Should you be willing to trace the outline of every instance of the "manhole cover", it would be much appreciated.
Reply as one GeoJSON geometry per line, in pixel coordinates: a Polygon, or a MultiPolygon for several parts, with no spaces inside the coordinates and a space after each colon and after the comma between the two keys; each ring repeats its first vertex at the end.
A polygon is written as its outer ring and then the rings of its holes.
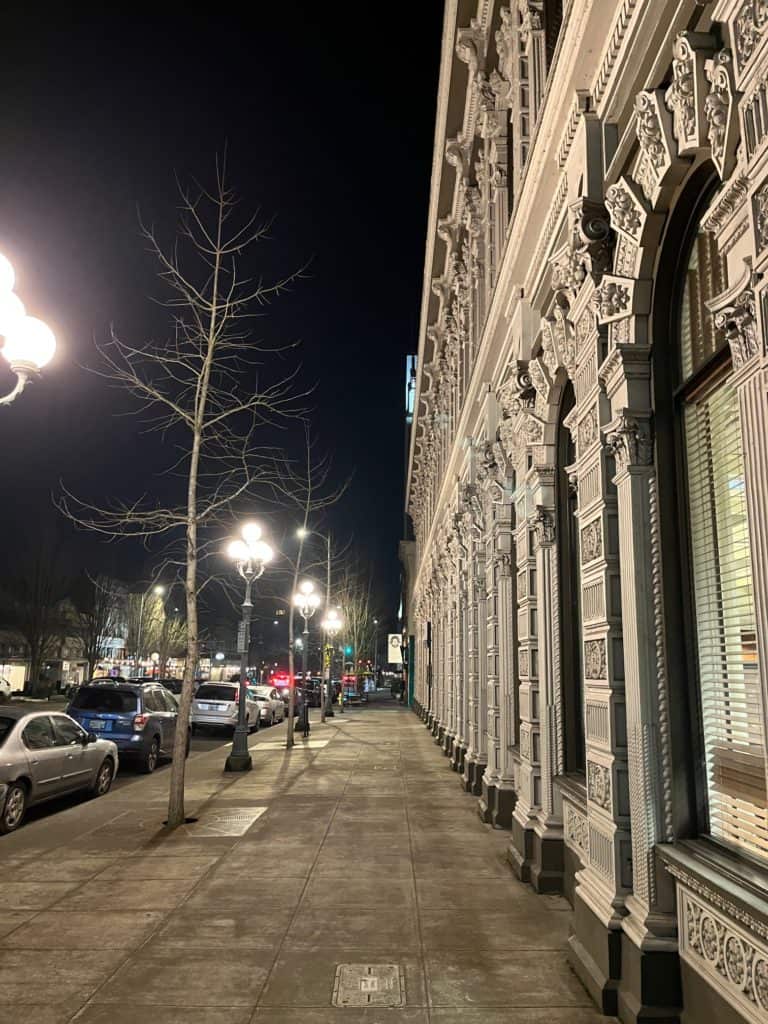
{"type": "Polygon", "coordinates": [[[405,985],[402,968],[396,964],[341,964],[337,966],[332,1004],[336,1006],[363,1006],[370,1005],[392,1007],[404,1006],[405,985]]]}
{"type": "Polygon", "coordinates": [[[242,836],[263,813],[267,810],[267,806],[243,808],[227,808],[217,812],[204,813],[199,820],[186,826],[186,831],[194,837],[242,836]]]}
{"type": "MultiPolygon", "coordinates": [[[[296,739],[294,746],[295,748],[304,749],[308,748],[313,749],[322,748],[328,744],[330,740],[306,740],[296,739]]],[[[272,750],[277,749],[287,749],[285,742],[272,742],[260,742],[250,747],[251,752],[255,752],[266,749],[272,750]]]]}

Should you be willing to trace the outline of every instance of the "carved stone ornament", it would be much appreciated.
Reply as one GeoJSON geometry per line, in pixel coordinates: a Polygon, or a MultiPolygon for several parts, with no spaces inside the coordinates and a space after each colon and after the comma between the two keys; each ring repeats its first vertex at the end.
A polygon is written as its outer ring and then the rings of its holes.
{"type": "Polygon", "coordinates": [[[564,835],[566,843],[577,848],[586,858],[589,854],[589,831],[587,818],[577,810],[569,802],[564,801],[564,835]]]}
{"type": "Polygon", "coordinates": [[[768,181],[765,181],[754,194],[752,198],[752,206],[757,249],[758,254],[768,247],[768,181]]]}
{"type": "Polygon", "coordinates": [[[705,63],[715,52],[715,40],[707,34],[683,32],[675,39],[672,62],[673,80],[665,95],[667,107],[673,113],[673,125],[678,144],[678,152],[682,155],[692,154],[705,145],[707,137],[707,124],[704,114],[704,109],[707,86],[705,75],[705,63]]]}
{"type": "Polygon", "coordinates": [[[543,31],[543,0],[517,0],[517,5],[520,17],[520,36],[524,47],[528,46],[532,34],[543,31]]]}
{"type": "Polygon", "coordinates": [[[702,219],[701,226],[703,230],[716,235],[720,234],[724,226],[730,219],[742,206],[748,194],[750,186],[750,180],[746,175],[738,174],[732,177],[722,191],[717,193],[708,211],[702,219]]]}
{"type": "Polygon", "coordinates": [[[611,227],[606,210],[602,203],[583,197],[569,207],[569,236],[567,242],[551,258],[553,290],[564,291],[573,299],[588,276],[597,284],[610,266],[612,250],[611,227]]]}
{"type": "Polygon", "coordinates": [[[760,352],[760,341],[757,317],[757,308],[755,288],[763,276],[752,270],[751,260],[745,259],[745,274],[732,288],[706,303],[708,308],[713,315],[716,329],[722,331],[731,348],[734,369],[738,370],[760,352]]]}
{"type": "Polygon", "coordinates": [[[586,564],[598,558],[602,557],[603,553],[602,530],[602,524],[600,519],[598,518],[586,526],[581,532],[581,554],[582,564],[586,564]]]}
{"type": "Polygon", "coordinates": [[[527,449],[527,439],[521,432],[513,419],[507,417],[500,425],[498,430],[500,442],[503,448],[508,462],[516,470],[520,467],[527,449]]]}
{"type": "Polygon", "coordinates": [[[604,680],[607,676],[606,648],[604,639],[586,640],[584,647],[585,677],[589,679],[604,680]]]}
{"type": "Polygon", "coordinates": [[[610,810],[611,804],[611,783],[610,772],[608,768],[593,761],[587,761],[587,795],[589,801],[606,810],[610,810]]]}
{"type": "Polygon", "coordinates": [[[511,366],[504,381],[497,392],[497,399],[504,416],[511,416],[534,407],[536,394],[528,368],[528,362],[520,361],[511,366]]]}
{"type": "Polygon", "coordinates": [[[579,456],[581,457],[596,440],[598,436],[597,411],[594,405],[579,422],[577,430],[577,440],[579,456]]]}
{"type": "Polygon", "coordinates": [[[610,223],[613,229],[639,245],[642,236],[642,232],[647,216],[645,205],[634,184],[626,178],[621,178],[618,182],[607,189],[605,200],[605,206],[610,216],[610,223]]]}
{"type": "Polygon", "coordinates": [[[519,652],[519,675],[523,678],[528,678],[529,674],[529,653],[527,649],[521,649],[519,652]]]}
{"type": "Polygon", "coordinates": [[[702,900],[692,895],[685,887],[680,887],[679,897],[682,958],[715,984],[744,1014],[744,1019],[752,1021],[763,1020],[768,1012],[768,948],[756,938],[754,933],[746,932],[702,900]]]}
{"type": "Polygon", "coordinates": [[[615,419],[604,428],[605,445],[607,452],[615,457],[617,469],[621,470],[629,467],[648,466],[653,463],[653,442],[649,415],[637,415],[626,409],[621,409],[615,419]]]}
{"type": "Polygon", "coordinates": [[[640,155],[634,176],[652,206],[656,205],[676,158],[676,146],[669,112],[663,103],[664,95],[662,90],[651,90],[638,93],[634,103],[636,136],[640,145],[640,155]]]}
{"type": "Polygon", "coordinates": [[[546,546],[553,544],[555,539],[555,520],[552,511],[540,505],[538,505],[531,519],[531,524],[535,532],[536,542],[539,547],[546,546]]]}
{"type": "Polygon", "coordinates": [[[477,469],[477,476],[480,481],[486,481],[495,477],[499,468],[496,460],[493,442],[483,442],[479,448],[479,455],[477,469]]]}
{"type": "Polygon", "coordinates": [[[457,55],[461,61],[469,66],[471,79],[476,76],[480,60],[483,56],[484,42],[483,32],[473,23],[468,27],[458,28],[455,49],[457,55]]]}
{"type": "Polygon", "coordinates": [[[704,110],[708,128],[708,135],[712,160],[718,173],[723,180],[729,176],[735,163],[735,152],[739,131],[736,111],[738,96],[734,86],[731,52],[726,49],[720,51],[711,59],[706,61],[705,66],[706,77],[710,84],[710,91],[705,100],[704,110]]]}
{"type": "Polygon", "coordinates": [[[468,163],[467,147],[464,141],[458,138],[447,140],[445,150],[446,161],[456,169],[458,175],[465,184],[468,180],[468,172],[469,168],[468,163]]]}
{"type": "Polygon", "coordinates": [[[764,0],[745,0],[739,7],[737,15],[733,22],[733,33],[736,56],[740,72],[744,71],[749,62],[768,23],[768,9],[764,0]]]}
{"type": "Polygon", "coordinates": [[[592,307],[601,323],[607,322],[629,316],[632,312],[632,294],[634,283],[631,279],[620,279],[612,276],[604,278],[599,288],[596,289],[592,297],[592,307]]]}

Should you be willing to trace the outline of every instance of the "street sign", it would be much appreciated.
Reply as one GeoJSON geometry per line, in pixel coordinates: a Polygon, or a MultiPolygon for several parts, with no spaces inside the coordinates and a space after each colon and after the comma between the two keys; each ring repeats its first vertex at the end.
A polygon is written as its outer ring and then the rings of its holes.
{"type": "Polygon", "coordinates": [[[401,638],[400,634],[388,634],[388,663],[401,665],[402,661],[401,638]]]}
{"type": "Polygon", "coordinates": [[[238,627],[237,640],[237,649],[238,653],[247,653],[248,651],[250,637],[249,634],[249,630],[246,623],[241,622],[238,627]]]}

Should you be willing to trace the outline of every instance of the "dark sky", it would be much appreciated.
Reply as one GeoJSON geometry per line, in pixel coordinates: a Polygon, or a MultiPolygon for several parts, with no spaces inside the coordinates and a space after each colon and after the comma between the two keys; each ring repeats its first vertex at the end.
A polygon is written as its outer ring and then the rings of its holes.
{"type": "MultiPolygon", "coordinates": [[[[210,180],[215,154],[227,143],[231,178],[245,205],[275,215],[274,240],[263,252],[266,271],[286,272],[312,257],[311,277],[275,306],[265,331],[271,340],[302,339],[303,381],[317,384],[315,421],[321,445],[333,452],[338,479],[355,472],[352,486],[329,522],[339,536],[353,535],[365,558],[376,567],[377,587],[392,607],[397,603],[397,546],[402,524],[404,356],[416,348],[443,4],[438,0],[418,0],[405,15],[383,4],[256,3],[249,17],[163,14],[148,18],[108,12],[92,18],[62,12],[28,17],[6,13],[2,36],[2,155],[0,159],[0,248],[17,267],[17,287],[30,312],[50,322],[60,340],[59,352],[43,379],[10,408],[0,409],[2,563],[34,535],[60,477],[83,496],[128,496],[153,488],[152,470],[166,461],[155,440],[140,436],[133,421],[115,416],[123,400],[81,367],[94,362],[93,337],[104,337],[111,322],[132,339],[163,332],[163,313],[148,300],[157,291],[151,261],[137,230],[137,208],[147,220],[167,225],[176,202],[174,175],[210,180]]],[[[125,544],[117,555],[81,538],[81,558],[141,576],[143,555],[125,544]]],[[[0,367],[0,391],[11,377],[0,367]]]]}

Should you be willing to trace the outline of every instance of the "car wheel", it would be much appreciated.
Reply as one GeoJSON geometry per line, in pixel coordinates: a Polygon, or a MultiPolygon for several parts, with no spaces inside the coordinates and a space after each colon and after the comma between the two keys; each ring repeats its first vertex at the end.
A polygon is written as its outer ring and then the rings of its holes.
{"type": "Polygon", "coordinates": [[[94,797],[98,797],[106,795],[110,790],[114,776],[114,764],[111,759],[107,758],[102,763],[99,769],[94,783],[90,791],[94,797]]]}
{"type": "Polygon", "coordinates": [[[16,830],[22,823],[25,815],[27,802],[27,789],[22,783],[12,783],[8,789],[0,818],[0,834],[7,834],[16,830]]]}
{"type": "Polygon", "coordinates": [[[154,772],[157,766],[159,755],[159,743],[156,737],[152,741],[149,750],[143,756],[140,763],[140,770],[146,774],[150,774],[154,772]]]}

